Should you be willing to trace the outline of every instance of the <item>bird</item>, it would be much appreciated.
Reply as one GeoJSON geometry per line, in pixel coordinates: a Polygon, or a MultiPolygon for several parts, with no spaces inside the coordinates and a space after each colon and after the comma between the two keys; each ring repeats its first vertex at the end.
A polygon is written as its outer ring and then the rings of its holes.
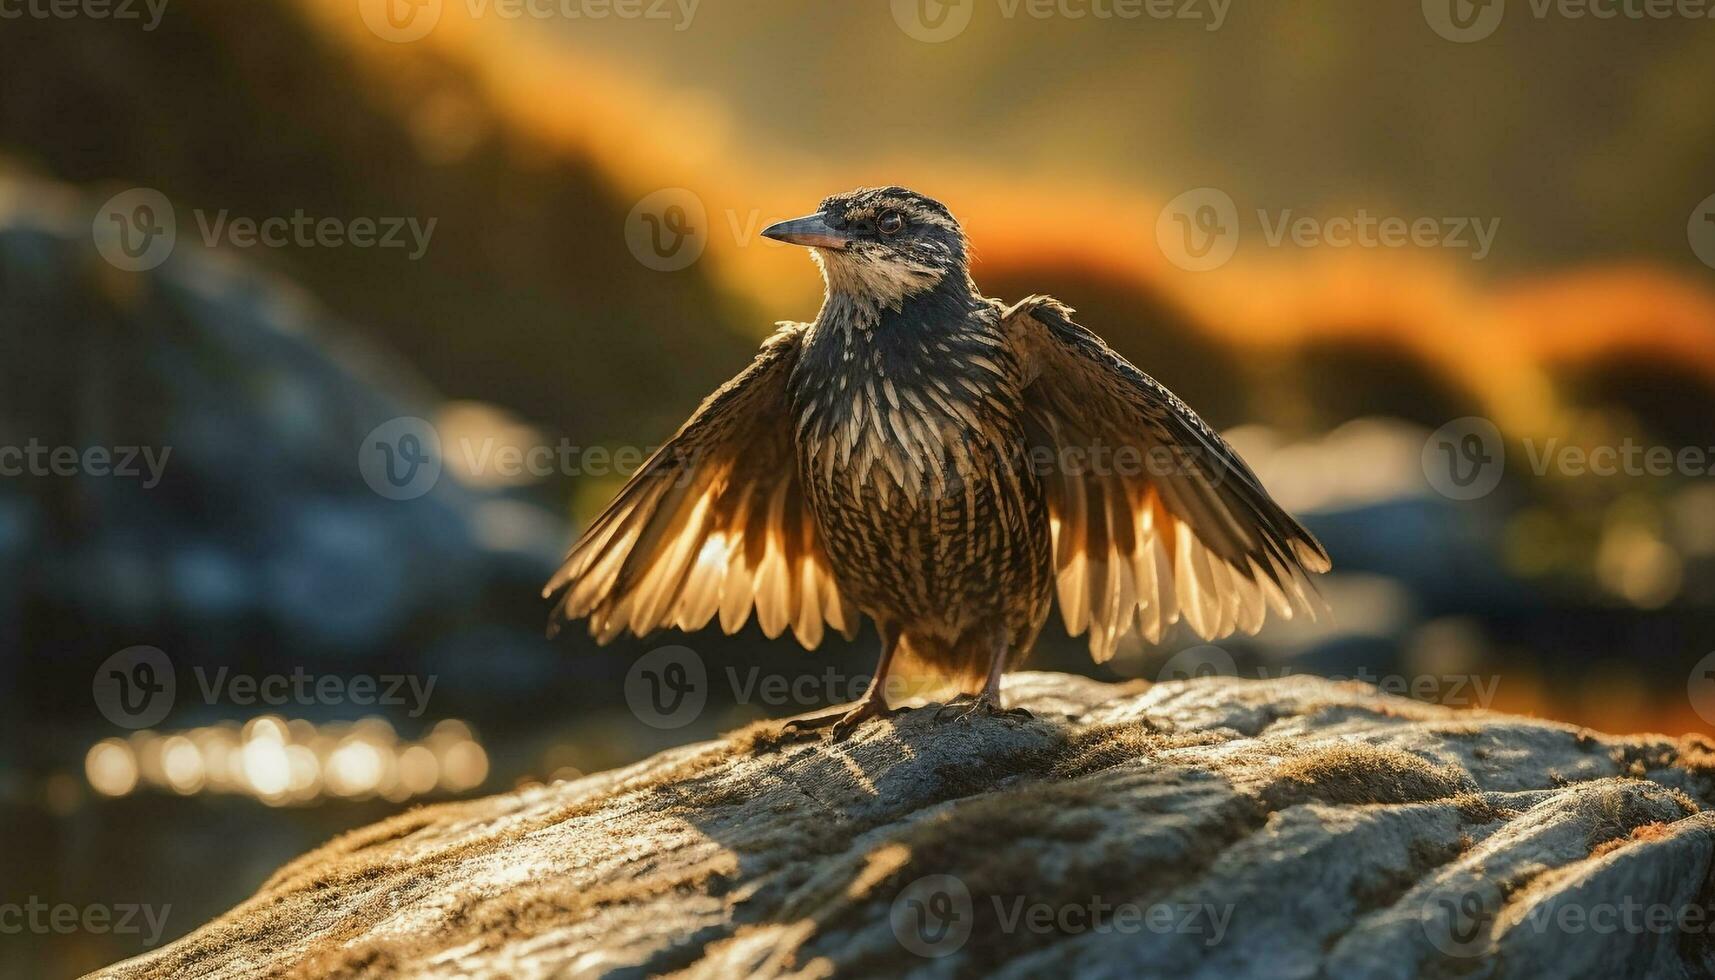
{"type": "Polygon", "coordinates": [[[868,720],[890,715],[889,679],[903,673],[934,678],[956,692],[938,708],[960,718],[1028,713],[1002,704],[1001,677],[1025,659],[1057,602],[1065,626],[1100,664],[1134,631],[1153,643],[1180,621],[1205,641],[1260,629],[1270,609],[1282,618],[1327,611],[1311,577],[1332,565],[1322,543],[1282,508],[1228,443],[1180,399],[1074,320],[1072,308],[1041,294],[1010,304],[983,295],[969,273],[970,246],[948,207],[904,186],[863,188],[825,198],[813,214],[767,226],[764,237],[808,248],[824,279],[823,304],[812,322],[780,322],[747,367],[707,397],[679,430],[644,463],[584,531],[542,593],[555,602],[551,627],[584,617],[598,643],[668,627],[694,632],[716,619],[729,635],[754,616],[769,639],[790,630],[805,648],[817,648],[828,629],[854,639],[863,616],[875,622],[882,649],[867,691],[855,705],[798,723],[842,740],[868,720]]]}

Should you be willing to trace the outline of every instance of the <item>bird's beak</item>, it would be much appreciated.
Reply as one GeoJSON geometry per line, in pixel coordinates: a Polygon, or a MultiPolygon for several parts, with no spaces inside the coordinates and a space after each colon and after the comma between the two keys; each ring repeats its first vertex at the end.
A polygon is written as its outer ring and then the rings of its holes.
{"type": "Polygon", "coordinates": [[[792,244],[826,249],[843,250],[849,246],[851,239],[848,234],[830,226],[821,215],[815,214],[773,224],[761,232],[764,237],[792,244]]]}

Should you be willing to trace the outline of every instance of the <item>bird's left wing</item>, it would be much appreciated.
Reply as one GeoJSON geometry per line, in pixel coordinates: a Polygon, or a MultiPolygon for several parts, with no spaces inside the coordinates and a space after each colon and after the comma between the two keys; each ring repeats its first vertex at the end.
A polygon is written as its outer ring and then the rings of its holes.
{"type": "Polygon", "coordinates": [[[1043,476],[1053,534],[1054,564],[1061,611],[1070,634],[1089,632],[1089,647],[1097,662],[1111,658],[1117,642],[1136,622],[1150,642],[1158,641],[1165,626],[1182,618],[1205,640],[1259,629],[1270,606],[1285,619],[1298,609],[1314,616],[1322,603],[1307,576],[1330,568],[1327,553],[1316,539],[1274,501],[1241,458],[1182,401],[1071,319],[1071,310],[1048,297],[1029,297],[1004,313],[1004,328],[1025,372],[1026,422],[1033,464],[1043,476]]]}
{"type": "Polygon", "coordinates": [[[718,611],[725,632],[740,630],[754,608],[763,631],[772,639],[789,626],[808,649],[820,645],[825,624],[851,637],[858,628],[858,612],[839,592],[802,491],[792,441],[786,381],[798,354],[804,324],[786,324],[766,342],[751,365],[708,397],[676,434],[642,466],[572,548],[564,564],[544,589],[544,597],[565,590],[555,610],[555,623],[588,616],[592,635],[604,644],[627,629],[639,636],[668,625],[691,631],[706,625],[718,611]]]}

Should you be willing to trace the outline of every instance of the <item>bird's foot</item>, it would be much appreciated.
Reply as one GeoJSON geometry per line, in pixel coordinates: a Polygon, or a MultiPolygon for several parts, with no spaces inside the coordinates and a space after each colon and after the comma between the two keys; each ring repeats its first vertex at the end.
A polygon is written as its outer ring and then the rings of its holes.
{"type": "Polygon", "coordinates": [[[864,722],[872,718],[886,717],[896,713],[896,709],[890,709],[883,698],[874,697],[866,699],[850,710],[836,710],[817,715],[788,722],[784,729],[787,734],[799,734],[829,728],[827,740],[836,743],[844,740],[864,722]]]}
{"type": "Polygon", "coordinates": [[[1007,717],[1027,720],[1034,717],[1031,712],[1023,708],[1003,709],[998,699],[984,692],[978,695],[960,694],[953,697],[939,707],[933,717],[934,721],[956,720],[967,723],[978,714],[994,717],[1007,717]]]}

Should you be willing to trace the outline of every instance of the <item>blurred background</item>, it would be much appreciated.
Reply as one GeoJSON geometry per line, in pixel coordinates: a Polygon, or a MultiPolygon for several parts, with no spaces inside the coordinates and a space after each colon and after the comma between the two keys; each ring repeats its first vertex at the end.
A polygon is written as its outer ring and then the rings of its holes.
{"type": "Polygon", "coordinates": [[[0,818],[0,903],[168,908],[161,934],[41,927],[0,934],[0,975],[70,977],[174,938],[246,897],[282,862],[336,834],[411,806],[607,769],[759,717],[797,713],[858,694],[876,650],[873,632],[808,653],[755,628],[593,644],[576,629],[549,642],[539,589],[578,528],[714,386],[740,369],[776,319],[812,317],[822,288],[808,256],[757,237],[761,228],[855,185],[903,183],[947,202],[975,241],[977,282],[1001,298],[1047,291],[1230,435],[1274,492],[1329,545],[1332,622],[1279,624],[1211,649],[1182,630],[1097,668],[1053,618],[1032,665],[1125,680],[1207,671],[1360,677],[1427,700],[1527,713],[1613,731],[1710,731],[1715,719],[1715,237],[1715,20],[1573,17],[1527,4],[1175,2],[1173,11],[1116,3],[905,0],[861,4],[408,0],[136,0],[127,19],[96,3],[0,19],[0,818]],[[702,709],[665,719],[639,698],[634,663],[666,643],[687,646],[707,688],[702,709]],[[766,698],[763,679],[811,680],[766,698]]]}

